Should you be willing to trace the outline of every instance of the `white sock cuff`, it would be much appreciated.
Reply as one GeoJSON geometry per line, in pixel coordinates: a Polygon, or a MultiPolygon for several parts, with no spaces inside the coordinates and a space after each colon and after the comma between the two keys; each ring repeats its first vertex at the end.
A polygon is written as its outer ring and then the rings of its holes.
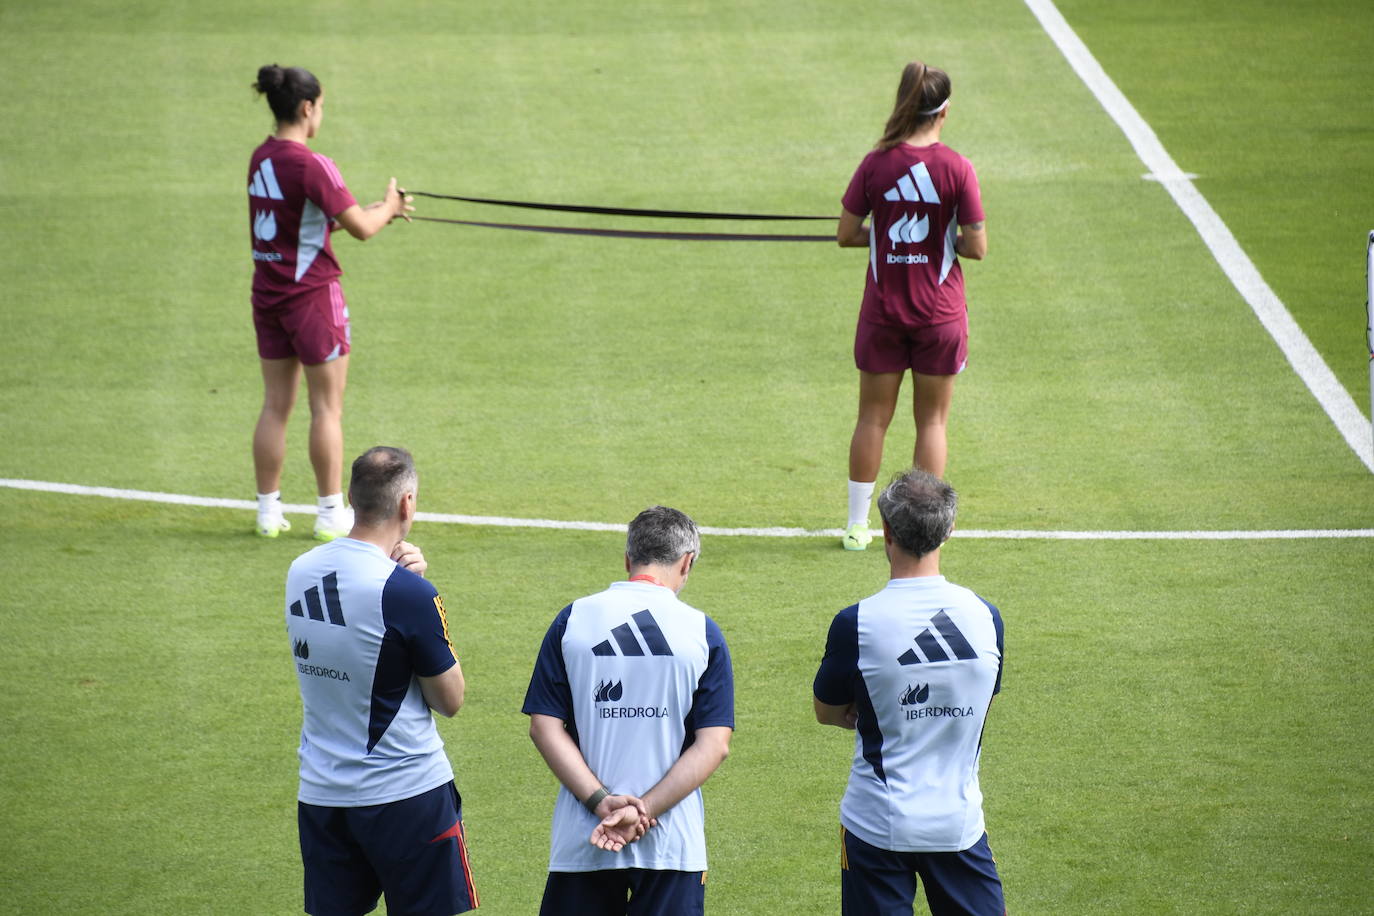
{"type": "Polygon", "coordinates": [[[343,507],[343,497],[342,493],[330,494],[332,495],[318,497],[318,507],[322,509],[335,509],[343,507]]]}
{"type": "Polygon", "coordinates": [[[850,480],[848,484],[848,526],[859,524],[867,525],[870,510],[872,495],[875,488],[876,482],[862,482],[850,480]]]}

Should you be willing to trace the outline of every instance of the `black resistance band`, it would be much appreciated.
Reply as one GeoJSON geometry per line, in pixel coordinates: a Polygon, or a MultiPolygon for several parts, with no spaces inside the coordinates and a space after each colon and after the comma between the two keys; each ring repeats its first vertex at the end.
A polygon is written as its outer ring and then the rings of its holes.
{"type": "Polygon", "coordinates": [[[451,219],[413,215],[411,219],[417,221],[426,221],[498,229],[572,235],[621,238],[662,239],[690,241],[750,241],[773,242],[835,242],[835,235],[799,235],[655,231],[565,227],[541,225],[515,224],[451,219]]]}
{"type": "Polygon", "coordinates": [[[533,202],[448,195],[406,189],[405,194],[423,197],[489,205],[551,211],[673,219],[701,219],[767,221],[835,221],[839,216],[816,216],[665,210],[533,202]]]}

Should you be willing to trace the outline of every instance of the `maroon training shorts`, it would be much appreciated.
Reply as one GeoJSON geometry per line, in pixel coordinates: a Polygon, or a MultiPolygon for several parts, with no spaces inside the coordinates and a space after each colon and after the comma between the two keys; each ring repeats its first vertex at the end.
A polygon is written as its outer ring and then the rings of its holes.
{"type": "Polygon", "coordinates": [[[959,374],[966,365],[968,349],[967,315],[956,320],[921,328],[906,328],[875,324],[859,319],[854,348],[855,363],[859,370],[874,374],[903,372],[908,368],[921,375],[942,376],[959,374]]]}
{"type": "Polygon", "coordinates": [[[314,365],[324,363],[349,353],[351,336],[346,303],[339,282],[333,281],[325,286],[314,289],[270,308],[252,308],[259,354],[262,359],[298,358],[303,365],[314,365]]]}

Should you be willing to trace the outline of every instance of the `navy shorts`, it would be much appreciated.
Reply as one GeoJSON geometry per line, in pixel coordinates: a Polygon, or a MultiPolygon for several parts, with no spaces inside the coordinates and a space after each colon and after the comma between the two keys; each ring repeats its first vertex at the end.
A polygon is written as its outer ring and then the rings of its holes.
{"type": "Polygon", "coordinates": [[[876,324],[860,319],[857,326],[854,350],[855,364],[860,371],[877,374],[904,372],[908,368],[922,375],[940,376],[957,375],[966,367],[968,352],[968,327],[966,314],[959,319],[922,328],[906,328],[876,324]]]}
{"type": "Polygon", "coordinates": [[[872,846],[842,828],[841,864],[842,912],[846,916],[911,916],[919,878],[924,884],[926,899],[932,916],[1005,916],[1006,911],[1001,883],[988,845],[986,832],[971,848],[958,852],[894,852],[872,846]]]}
{"type": "Polygon", "coordinates": [[[589,913],[598,916],[703,916],[706,873],[629,868],[583,872],[549,872],[539,916],[584,916],[589,913]]]}
{"type": "Polygon", "coordinates": [[[389,916],[450,916],[473,909],[479,904],[472,881],[461,820],[461,800],[452,781],[411,798],[385,804],[352,808],[328,807],[298,803],[298,820],[304,872],[305,911],[313,916],[359,916],[372,910],[384,892],[389,916]]]}

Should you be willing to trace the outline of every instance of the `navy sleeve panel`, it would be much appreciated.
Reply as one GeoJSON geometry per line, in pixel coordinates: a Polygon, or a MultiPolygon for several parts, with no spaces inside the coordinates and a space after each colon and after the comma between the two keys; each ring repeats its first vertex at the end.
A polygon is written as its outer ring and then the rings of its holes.
{"type": "Polygon", "coordinates": [[[1006,660],[1004,642],[1004,624],[998,608],[980,596],[978,596],[991,613],[996,635],[996,643],[999,655],[999,668],[993,691],[993,695],[1000,693],[1003,672],[1006,660]]]}
{"type": "Polygon", "coordinates": [[[369,718],[369,735],[366,750],[370,753],[392,723],[411,685],[413,673],[406,648],[402,639],[395,631],[388,628],[384,634],[377,658],[372,687],[369,718]]]}
{"type": "Polygon", "coordinates": [[[855,726],[862,743],[863,757],[871,766],[876,777],[882,782],[886,782],[885,769],[882,754],[883,736],[878,724],[878,719],[866,685],[856,671],[853,681],[857,684],[854,701],[857,720],[855,726]]]}
{"type": "Polygon", "coordinates": [[[856,684],[859,675],[858,660],[858,604],[843,609],[835,616],[830,627],[825,652],[813,684],[813,693],[821,703],[836,706],[846,706],[856,701],[856,684]]]}
{"type": "Polygon", "coordinates": [[[733,674],[730,653],[722,633],[715,621],[705,617],[705,632],[708,651],[708,662],[693,695],[691,711],[687,719],[689,733],[699,728],[714,727],[735,727],[733,674]]]}
{"type": "Polygon", "coordinates": [[[411,668],[416,676],[435,677],[453,667],[457,660],[449,635],[446,613],[442,601],[433,585],[418,575],[397,565],[382,591],[382,614],[388,635],[395,633],[407,651],[411,668]]]}
{"type": "Polygon", "coordinates": [[[562,642],[571,610],[571,605],[567,605],[555,618],[548,630],[539,651],[521,711],[527,715],[537,714],[553,716],[571,724],[574,719],[573,700],[562,649],[562,642]]]}

